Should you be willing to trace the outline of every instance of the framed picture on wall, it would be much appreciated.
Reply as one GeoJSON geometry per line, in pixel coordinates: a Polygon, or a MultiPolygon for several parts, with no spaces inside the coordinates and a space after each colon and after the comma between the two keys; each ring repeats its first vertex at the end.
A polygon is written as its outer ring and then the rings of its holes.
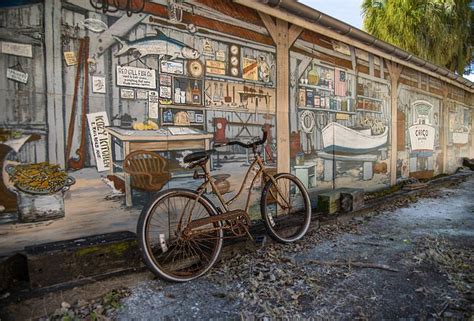
{"type": "Polygon", "coordinates": [[[184,75],[184,62],[179,60],[171,61],[162,60],[160,63],[160,71],[164,73],[167,73],[180,75],[184,75]]]}

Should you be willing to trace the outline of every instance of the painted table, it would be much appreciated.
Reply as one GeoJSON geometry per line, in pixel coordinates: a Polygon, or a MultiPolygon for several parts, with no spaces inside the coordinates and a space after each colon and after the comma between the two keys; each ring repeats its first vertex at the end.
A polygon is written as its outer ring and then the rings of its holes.
{"type": "MultiPolygon", "coordinates": [[[[211,140],[213,135],[199,130],[187,128],[178,128],[162,129],[155,131],[139,131],[120,128],[116,127],[105,128],[109,134],[109,147],[111,151],[112,159],[112,163],[110,167],[110,175],[114,175],[125,181],[125,200],[126,206],[132,206],[131,180],[130,175],[124,172],[122,167],[123,159],[130,153],[137,150],[160,151],[200,150],[209,149],[211,140]],[[121,155],[116,155],[115,148],[116,145],[121,146],[121,155]]],[[[209,161],[207,165],[209,167],[209,161]]]]}

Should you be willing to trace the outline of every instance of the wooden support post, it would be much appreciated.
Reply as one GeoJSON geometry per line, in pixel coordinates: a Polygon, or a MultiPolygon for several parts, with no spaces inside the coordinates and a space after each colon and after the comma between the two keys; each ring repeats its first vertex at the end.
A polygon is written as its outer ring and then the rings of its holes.
{"type": "Polygon", "coordinates": [[[48,161],[52,163],[58,164],[62,167],[65,167],[64,151],[65,152],[64,118],[62,76],[62,53],[61,30],[61,0],[45,0],[44,8],[45,34],[45,44],[46,64],[45,71],[47,93],[46,97],[47,107],[48,141],[48,161]]]}
{"type": "Polygon", "coordinates": [[[288,28],[288,22],[280,19],[274,20],[265,13],[258,12],[269,33],[276,45],[276,63],[277,67],[276,92],[276,99],[277,103],[276,110],[277,158],[277,172],[290,172],[289,133],[289,114],[290,110],[289,97],[289,92],[290,88],[289,81],[290,68],[289,59],[289,50],[304,28],[294,25],[288,28]]]}
{"type": "Polygon", "coordinates": [[[443,93],[443,98],[440,112],[439,123],[440,124],[439,128],[440,132],[439,134],[440,144],[442,151],[443,158],[442,159],[442,173],[446,173],[447,169],[447,151],[448,153],[447,145],[448,141],[447,137],[448,133],[448,129],[447,127],[449,123],[448,114],[449,107],[448,106],[448,89],[445,83],[442,89],[443,93]]]}
{"type": "Polygon", "coordinates": [[[399,80],[403,67],[403,66],[397,63],[386,60],[385,61],[390,78],[391,84],[390,92],[391,96],[391,147],[390,178],[391,186],[396,184],[397,158],[397,118],[398,96],[398,84],[399,80]]]}

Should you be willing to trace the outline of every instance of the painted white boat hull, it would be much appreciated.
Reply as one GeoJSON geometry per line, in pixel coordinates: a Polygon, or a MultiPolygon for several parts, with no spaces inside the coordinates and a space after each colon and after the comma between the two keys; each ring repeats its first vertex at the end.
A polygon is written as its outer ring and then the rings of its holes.
{"type": "Polygon", "coordinates": [[[325,126],[322,131],[324,152],[336,152],[354,154],[364,154],[378,149],[387,144],[388,136],[388,127],[385,127],[384,132],[380,135],[371,135],[367,130],[359,131],[352,129],[334,122],[332,122],[325,126]]]}

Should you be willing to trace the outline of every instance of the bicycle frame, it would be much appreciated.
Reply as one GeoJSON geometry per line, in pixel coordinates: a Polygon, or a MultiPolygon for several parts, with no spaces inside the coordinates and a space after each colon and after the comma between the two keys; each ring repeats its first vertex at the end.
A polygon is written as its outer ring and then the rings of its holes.
{"type": "MultiPolygon", "coordinates": [[[[262,176],[263,177],[272,180],[276,187],[279,195],[283,198],[283,194],[275,180],[272,175],[268,174],[267,170],[265,166],[262,158],[258,152],[257,154],[254,150],[255,158],[249,167],[243,181],[237,194],[230,199],[226,201],[223,196],[215,185],[214,180],[210,174],[207,170],[205,166],[201,166],[204,172],[204,182],[198,187],[197,192],[201,195],[207,190],[210,184],[213,193],[217,196],[224,210],[224,212],[229,210],[229,206],[237,199],[238,199],[243,192],[246,185],[248,179],[254,168],[258,167],[258,169],[250,184],[245,207],[244,211],[248,213],[250,202],[251,193],[257,179],[262,176]]],[[[284,208],[290,204],[284,206],[280,205],[284,208]]]]}
{"type": "MultiPolygon", "coordinates": [[[[228,220],[223,218],[221,220],[220,216],[230,212],[229,207],[243,192],[250,174],[258,165],[258,169],[250,184],[246,202],[245,209],[239,210],[243,216],[247,216],[250,226],[250,218],[248,214],[248,210],[250,205],[250,198],[253,186],[258,178],[262,176],[267,178],[272,181],[277,191],[275,196],[272,190],[270,192],[274,200],[284,209],[290,207],[275,179],[266,170],[263,160],[260,155],[253,149],[255,157],[247,172],[238,192],[234,197],[226,201],[218,189],[214,182],[214,179],[209,172],[204,164],[199,164],[205,174],[198,174],[195,172],[194,178],[204,178],[204,182],[197,188],[198,198],[194,201],[190,210],[193,212],[197,203],[203,194],[211,187],[212,193],[216,195],[223,209],[217,208],[220,212],[216,216],[193,221],[194,228],[211,223],[223,220],[228,225],[230,224],[228,220]],[[284,204],[281,203],[282,200],[284,204]]],[[[190,233],[189,228],[193,215],[189,215],[186,225],[189,233],[190,233]]],[[[182,227],[184,212],[183,212],[178,224],[178,228],[182,227]]],[[[204,231],[215,230],[219,228],[217,228],[212,228],[204,231]]],[[[248,230],[245,232],[250,236],[248,230]]],[[[225,228],[223,225],[221,228],[225,228]]]]}

